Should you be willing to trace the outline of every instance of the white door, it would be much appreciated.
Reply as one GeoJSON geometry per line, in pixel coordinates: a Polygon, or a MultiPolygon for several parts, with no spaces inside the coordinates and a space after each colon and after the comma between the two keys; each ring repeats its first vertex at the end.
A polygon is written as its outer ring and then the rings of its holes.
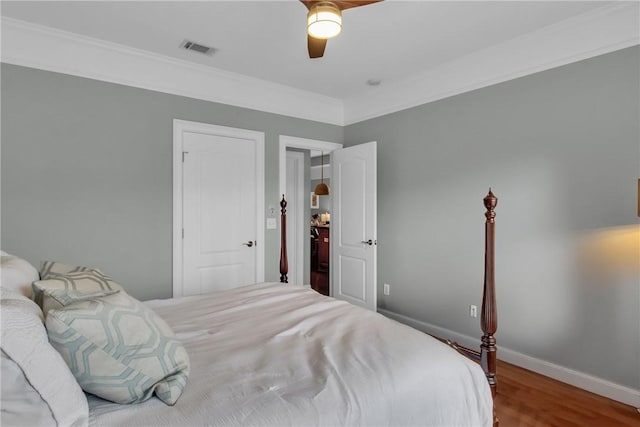
{"type": "Polygon", "coordinates": [[[182,182],[182,239],[180,287],[174,281],[174,296],[199,294],[263,281],[263,249],[264,191],[261,165],[263,153],[264,136],[260,133],[211,125],[197,124],[182,122],[188,124],[180,131],[182,182]]]}
{"type": "Polygon", "coordinates": [[[286,232],[288,256],[288,283],[296,285],[304,285],[304,261],[303,257],[304,251],[304,238],[309,236],[308,227],[303,229],[304,207],[304,154],[300,152],[287,151],[286,156],[286,168],[287,180],[286,184],[287,216],[287,228],[286,232]]]}
{"type": "Polygon", "coordinates": [[[332,173],[331,177],[332,187],[331,246],[332,296],[375,311],[377,310],[376,273],[377,235],[376,210],[377,212],[376,189],[377,185],[376,142],[372,142],[333,151],[331,155],[332,173]]]}

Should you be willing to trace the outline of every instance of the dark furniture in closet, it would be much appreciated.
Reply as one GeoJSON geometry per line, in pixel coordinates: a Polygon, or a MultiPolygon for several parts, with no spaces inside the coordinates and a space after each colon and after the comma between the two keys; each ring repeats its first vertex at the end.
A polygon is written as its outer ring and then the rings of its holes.
{"type": "Polygon", "coordinates": [[[311,288],[324,295],[329,295],[330,245],[330,230],[328,226],[314,226],[311,230],[311,288]]]}

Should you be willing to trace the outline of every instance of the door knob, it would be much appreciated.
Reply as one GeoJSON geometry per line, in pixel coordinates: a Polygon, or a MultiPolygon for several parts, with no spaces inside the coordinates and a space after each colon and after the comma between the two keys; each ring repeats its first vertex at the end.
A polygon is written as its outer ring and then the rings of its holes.
{"type": "Polygon", "coordinates": [[[248,247],[251,247],[255,244],[254,243],[253,241],[249,241],[245,243],[242,244],[248,247]]]}
{"type": "Polygon", "coordinates": [[[373,241],[370,239],[366,241],[361,241],[361,243],[365,244],[369,244],[367,245],[371,246],[373,245],[373,241]]]}

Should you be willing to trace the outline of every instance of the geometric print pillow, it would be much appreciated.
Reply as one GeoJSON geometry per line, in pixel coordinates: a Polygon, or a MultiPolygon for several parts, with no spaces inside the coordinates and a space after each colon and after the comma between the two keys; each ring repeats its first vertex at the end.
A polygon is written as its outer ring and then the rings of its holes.
{"type": "Polygon", "coordinates": [[[125,292],[121,291],[111,295],[72,302],[62,308],[49,311],[46,321],[46,327],[50,343],[60,353],[84,391],[114,402],[123,404],[143,402],[154,395],[169,406],[175,404],[186,386],[189,369],[189,359],[182,343],[174,338],[173,332],[167,324],[149,308],[125,292]]]}
{"type": "Polygon", "coordinates": [[[82,292],[73,290],[50,288],[45,287],[40,295],[41,303],[41,309],[45,319],[50,310],[60,309],[75,302],[89,300],[99,297],[105,296],[120,292],[120,290],[118,289],[90,292],[82,292]]]}
{"type": "Polygon", "coordinates": [[[50,274],[63,274],[84,271],[90,270],[94,269],[90,267],[78,266],[72,266],[66,265],[62,263],[51,261],[43,261],[40,266],[39,271],[41,280],[48,279],[50,274]]]}
{"type": "Polygon", "coordinates": [[[50,271],[46,272],[45,280],[34,281],[32,285],[33,291],[33,297],[36,303],[44,309],[43,294],[45,290],[51,291],[58,290],[69,291],[78,296],[85,295],[102,296],[107,294],[116,292],[123,289],[120,285],[113,281],[99,270],[95,269],[84,268],[83,270],[79,270],[63,273],[57,273],[50,271]]]}

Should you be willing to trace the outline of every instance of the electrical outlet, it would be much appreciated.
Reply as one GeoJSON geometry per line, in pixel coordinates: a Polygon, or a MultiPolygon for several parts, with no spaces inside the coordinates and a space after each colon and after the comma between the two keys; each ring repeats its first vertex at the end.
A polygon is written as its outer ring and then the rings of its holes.
{"type": "Polygon", "coordinates": [[[477,306],[475,305],[470,305],[469,308],[469,316],[473,318],[477,318],[477,306]]]}
{"type": "Polygon", "coordinates": [[[390,285],[385,283],[383,286],[383,294],[388,296],[389,294],[390,296],[390,285]]]}

